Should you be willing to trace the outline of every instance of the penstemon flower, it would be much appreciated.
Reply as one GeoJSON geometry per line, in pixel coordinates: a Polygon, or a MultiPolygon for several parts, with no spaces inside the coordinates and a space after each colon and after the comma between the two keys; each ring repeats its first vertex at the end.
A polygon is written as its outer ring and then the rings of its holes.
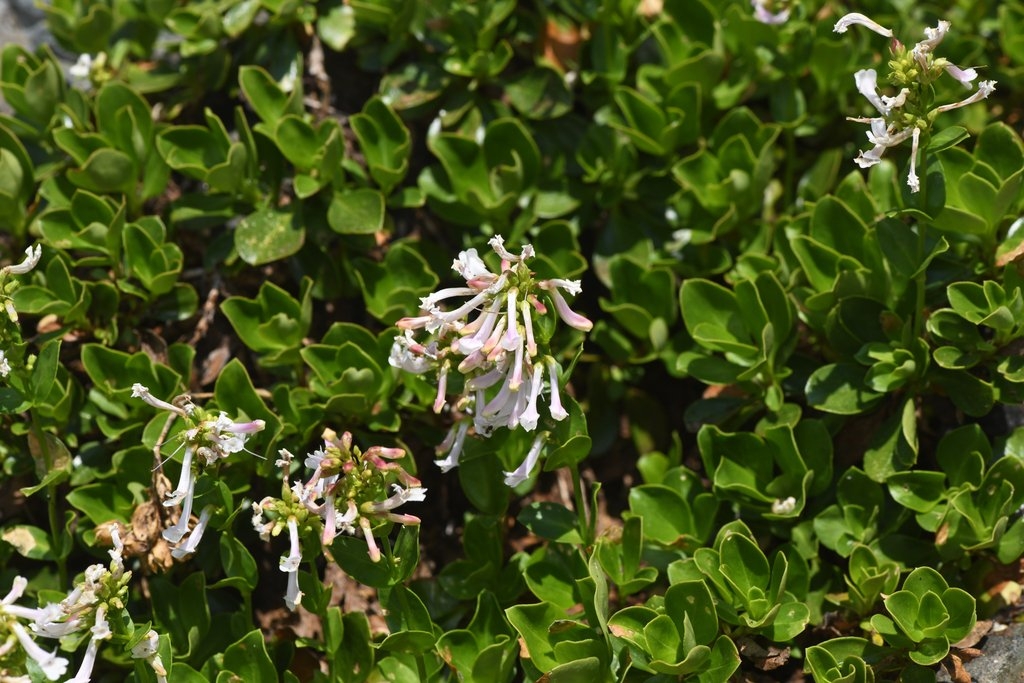
{"type": "Polygon", "coordinates": [[[339,532],[362,535],[366,541],[370,559],[376,563],[382,558],[373,531],[386,524],[419,525],[420,519],[412,515],[395,513],[395,509],[407,502],[424,501],[426,489],[396,461],[406,455],[403,449],[374,446],[364,451],[353,445],[352,435],[347,432],[340,436],[328,428],[323,434],[324,446],[305,457],[304,465],[312,472],[307,482],[290,483],[288,474],[294,456],[282,449],[279,464],[284,472],[281,498],[268,497],[252,504],[254,528],[264,540],[287,531],[289,541],[288,552],[280,558],[279,568],[288,578],[285,601],[290,610],[295,610],[303,598],[298,586],[298,572],[303,555],[302,538],[318,537],[325,552],[339,532]]]}
{"type": "Polygon", "coordinates": [[[978,76],[976,68],[964,69],[934,54],[934,50],[941,42],[950,28],[950,21],[939,21],[936,28],[925,28],[925,38],[909,50],[893,36],[893,31],[858,13],[844,15],[835,25],[834,32],[845,33],[851,25],[861,25],[892,40],[892,58],[889,63],[888,83],[899,89],[895,96],[883,96],[878,89],[878,73],[873,69],[860,70],[855,75],[857,90],[877,109],[878,117],[850,117],[851,120],[869,124],[868,139],[872,145],[871,149],[861,151],[855,161],[862,168],[868,168],[880,162],[885,151],[911,138],[912,146],[907,182],[912,192],[920,191],[920,180],[917,173],[917,159],[922,135],[929,133],[937,116],[941,113],[972,104],[988,97],[995,89],[996,81],[981,81],[976,92],[959,102],[932,106],[932,84],[946,72],[968,90],[978,76]]]}
{"type": "MultiPolygon", "coordinates": [[[[497,428],[536,430],[542,421],[542,397],[547,396],[547,415],[556,422],[569,416],[561,404],[559,366],[553,357],[544,353],[548,337],[540,323],[553,309],[559,320],[576,329],[587,332],[594,326],[590,320],[571,309],[564,294],[577,295],[581,289],[579,281],[556,278],[537,281],[526,262],[535,255],[533,247],[526,244],[517,255],[508,250],[499,235],[488,242],[501,261],[499,272],[492,271],[474,248],[461,252],[451,267],[466,281],[464,286],[444,288],[420,300],[424,314],[399,320],[396,324],[402,331],[393,344],[390,360],[391,366],[416,374],[437,371],[437,391],[432,410],[439,413],[449,404],[462,414],[438,449],[437,465],[446,471],[457,465],[471,426],[476,436],[487,437],[497,428]],[[448,389],[454,375],[460,376],[461,395],[449,403],[448,389]],[[418,341],[416,331],[426,332],[427,337],[418,341]]],[[[543,443],[529,452],[538,456],[543,443]]]]}
{"type": "Polygon", "coordinates": [[[214,466],[232,454],[245,450],[246,439],[265,428],[264,420],[254,420],[246,422],[234,422],[223,411],[216,415],[195,405],[186,397],[180,397],[172,404],[152,396],[148,388],[137,382],[132,388],[132,397],[141,399],[149,405],[172,413],[185,421],[187,427],[179,433],[184,451],[181,471],[176,488],[168,494],[163,504],[168,507],[181,505],[178,522],[162,532],[164,539],[173,544],[179,544],[171,553],[177,559],[182,559],[195,551],[213,511],[205,508],[195,529],[190,532],[190,526],[196,482],[199,475],[205,468],[214,466]]]}

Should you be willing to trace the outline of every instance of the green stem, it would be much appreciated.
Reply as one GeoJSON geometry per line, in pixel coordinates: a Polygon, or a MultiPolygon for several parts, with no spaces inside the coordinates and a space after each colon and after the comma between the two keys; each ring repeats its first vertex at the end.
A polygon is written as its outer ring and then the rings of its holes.
{"type": "MultiPolygon", "coordinates": [[[[59,585],[64,586],[68,584],[68,576],[66,559],[67,555],[64,545],[63,527],[61,521],[58,506],[57,484],[52,482],[47,487],[47,514],[51,537],[51,545],[58,567],[59,585]]],[[[33,415],[31,419],[31,433],[39,448],[43,461],[45,471],[43,477],[47,476],[52,470],[54,466],[54,459],[44,432],[33,415]]]]}
{"type": "MultiPolygon", "coordinates": [[[[920,338],[924,332],[925,310],[926,268],[921,268],[915,279],[915,292],[916,296],[913,322],[914,338],[920,338]]],[[[919,197],[919,205],[923,214],[927,211],[927,156],[923,149],[920,156],[920,169],[921,187],[919,197]]],[[[917,227],[917,263],[922,264],[925,260],[927,220],[918,220],[917,227]]]]}
{"type": "Polygon", "coordinates": [[[584,547],[587,548],[593,545],[595,534],[594,516],[587,514],[586,496],[582,479],[579,470],[578,465],[574,463],[570,468],[573,482],[574,496],[574,500],[578,518],[578,523],[583,540],[584,547]]]}

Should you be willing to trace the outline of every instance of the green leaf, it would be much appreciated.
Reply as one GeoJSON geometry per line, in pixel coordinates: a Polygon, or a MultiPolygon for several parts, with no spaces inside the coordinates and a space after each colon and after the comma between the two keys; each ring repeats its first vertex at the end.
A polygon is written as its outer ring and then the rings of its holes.
{"type": "Polygon", "coordinates": [[[55,558],[51,550],[49,534],[38,527],[27,525],[8,525],[0,536],[7,543],[14,547],[17,552],[24,557],[36,560],[53,561],[55,558]]]}
{"type": "Polygon", "coordinates": [[[808,379],[805,390],[809,404],[822,411],[844,415],[851,415],[867,412],[885,395],[869,390],[864,379],[868,369],[857,364],[849,363],[837,363],[823,366],[814,371],[808,379]]]}
{"type": "MultiPolygon", "coordinates": [[[[279,680],[276,669],[267,652],[262,632],[258,629],[251,632],[230,646],[225,650],[223,659],[224,673],[230,673],[229,681],[238,679],[255,683],[273,683],[279,680]]],[[[218,681],[222,680],[219,675],[218,681]]]]}
{"type": "Polygon", "coordinates": [[[379,231],[383,228],[385,219],[385,199],[380,191],[367,188],[336,192],[331,201],[328,213],[328,223],[333,230],[342,234],[371,234],[379,231]]]}
{"type": "Polygon", "coordinates": [[[285,93],[269,73],[261,67],[257,66],[244,65],[239,70],[239,84],[246,98],[262,121],[269,125],[274,126],[280,118],[287,114],[301,114],[301,99],[297,97],[301,90],[297,88],[290,94],[285,93]]]}
{"type": "Polygon", "coordinates": [[[239,223],[235,231],[235,245],[241,258],[251,265],[260,265],[283,259],[296,253],[302,246],[305,240],[305,230],[293,212],[274,209],[262,209],[243,218],[239,223]]]}
{"type": "Polygon", "coordinates": [[[563,506],[553,503],[540,501],[531,503],[520,512],[517,520],[537,536],[560,543],[577,544],[583,543],[577,527],[577,518],[575,514],[563,506]]]}

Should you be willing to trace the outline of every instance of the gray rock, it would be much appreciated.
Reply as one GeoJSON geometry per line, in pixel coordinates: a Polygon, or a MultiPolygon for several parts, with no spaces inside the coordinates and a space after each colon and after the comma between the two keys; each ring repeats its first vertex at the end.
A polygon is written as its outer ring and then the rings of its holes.
{"type": "MultiPolygon", "coordinates": [[[[965,664],[965,668],[971,676],[974,683],[1024,683],[1024,624],[1015,623],[998,632],[991,632],[976,647],[982,651],[983,655],[965,664]]],[[[951,679],[945,672],[940,670],[937,679],[937,683],[949,683],[951,679]]]]}

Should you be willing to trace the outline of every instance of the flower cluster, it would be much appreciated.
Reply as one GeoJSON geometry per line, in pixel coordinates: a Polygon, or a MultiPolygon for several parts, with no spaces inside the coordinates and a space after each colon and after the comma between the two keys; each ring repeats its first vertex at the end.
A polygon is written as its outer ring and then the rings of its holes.
{"type": "Polygon", "coordinates": [[[339,532],[363,535],[371,561],[379,562],[381,553],[374,536],[374,530],[389,524],[418,525],[421,519],[412,515],[395,513],[395,509],[409,501],[424,501],[426,489],[396,461],[405,456],[403,449],[374,446],[364,451],[353,445],[352,435],[346,432],[339,437],[332,429],[323,432],[324,445],[307,456],[303,464],[312,471],[308,481],[290,484],[289,473],[293,456],[284,449],[278,462],[284,472],[281,498],[268,497],[252,504],[254,527],[264,541],[287,530],[290,550],[280,559],[279,568],[288,575],[285,602],[292,611],[300,604],[302,596],[298,586],[298,571],[302,556],[301,536],[317,536],[325,552],[339,532]]]}
{"type": "MultiPolygon", "coordinates": [[[[395,338],[390,357],[391,366],[416,374],[437,371],[437,392],[433,408],[438,413],[447,405],[450,375],[459,374],[461,393],[452,405],[465,416],[457,421],[438,449],[438,455],[448,454],[436,463],[446,471],[456,466],[471,425],[478,436],[488,436],[497,428],[536,430],[540,420],[540,399],[547,384],[548,414],[557,422],[569,416],[559,397],[559,365],[552,356],[541,353],[547,344],[540,318],[549,313],[549,303],[562,321],[575,329],[590,331],[592,322],[571,309],[562,292],[577,295],[581,289],[579,281],[562,279],[535,280],[526,262],[535,255],[532,246],[525,245],[517,256],[509,251],[499,235],[488,243],[501,260],[499,272],[492,271],[474,249],[463,251],[453,263],[453,268],[465,281],[465,286],[442,289],[420,300],[424,315],[398,320],[397,325],[403,332],[395,338]],[[417,340],[415,332],[423,330],[429,337],[417,340]]],[[[528,473],[522,476],[509,472],[510,481],[521,481],[528,473]]],[[[532,452],[534,465],[544,439],[532,452]]]]}
{"type": "MultiPolygon", "coordinates": [[[[68,660],[40,646],[30,634],[29,629],[36,637],[59,639],[78,634],[89,634],[86,652],[78,671],[67,683],[89,683],[101,643],[112,639],[117,635],[127,638],[130,627],[124,612],[131,572],[125,571],[123,556],[124,546],[119,536],[117,525],[111,525],[112,548],[109,552],[111,559],[109,565],[95,564],[86,569],[82,578],[61,602],[48,604],[38,608],[29,608],[14,604],[23,594],[28,582],[22,577],[16,577],[9,593],[0,603],[0,633],[7,632],[0,648],[0,677],[8,681],[30,681],[30,677],[25,674],[27,661],[31,659],[49,681],[57,681],[67,672],[68,660]]],[[[150,662],[158,676],[166,676],[158,656],[150,662]]]]}
{"type": "Polygon", "coordinates": [[[184,453],[181,471],[176,488],[168,494],[163,504],[169,508],[181,504],[180,516],[176,524],[164,530],[162,535],[167,542],[176,545],[171,554],[177,559],[183,559],[196,550],[214,509],[209,507],[203,509],[195,526],[190,530],[190,526],[196,482],[199,474],[207,467],[215,465],[232,454],[245,450],[245,444],[248,437],[265,428],[264,420],[234,422],[223,411],[215,415],[195,405],[187,397],[180,397],[173,405],[153,396],[145,386],[135,383],[132,389],[132,396],[141,399],[149,405],[172,413],[185,421],[187,427],[179,433],[184,453]]]}
{"type": "Polygon", "coordinates": [[[977,102],[988,97],[995,89],[996,81],[981,81],[976,91],[961,101],[932,107],[932,83],[947,73],[969,90],[973,88],[973,81],[979,76],[975,68],[963,69],[945,59],[934,55],[934,50],[943,40],[950,27],[950,21],[939,21],[937,27],[924,29],[925,38],[909,50],[893,36],[893,31],[858,13],[844,15],[835,25],[834,32],[845,33],[851,25],[860,25],[892,40],[892,58],[889,63],[888,82],[899,91],[893,96],[881,95],[878,89],[878,73],[873,69],[860,70],[855,75],[856,88],[878,111],[877,117],[853,117],[849,119],[871,125],[867,137],[873,148],[859,153],[856,161],[862,169],[879,163],[885,150],[900,144],[909,138],[912,142],[911,160],[907,183],[913,193],[920,191],[920,181],[916,171],[917,158],[922,134],[930,131],[935,119],[939,114],[977,102]]]}

